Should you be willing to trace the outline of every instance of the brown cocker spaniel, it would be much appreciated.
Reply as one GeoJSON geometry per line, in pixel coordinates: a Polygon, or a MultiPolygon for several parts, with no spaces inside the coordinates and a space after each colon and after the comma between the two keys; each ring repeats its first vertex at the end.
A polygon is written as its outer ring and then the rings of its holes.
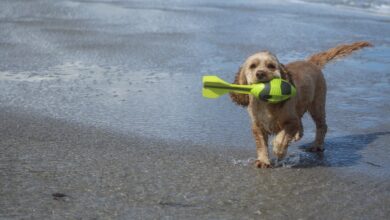
{"type": "Polygon", "coordinates": [[[325,118],[326,84],[323,74],[321,70],[325,64],[333,59],[342,57],[348,55],[354,51],[364,47],[371,46],[370,42],[356,42],[348,45],[340,45],[323,52],[318,53],[311,56],[306,61],[298,61],[290,63],[285,66],[279,62],[275,55],[267,51],[254,54],[245,60],[237,74],[234,83],[243,85],[269,81],[274,78],[282,78],[287,80],[295,86],[297,90],[297,95],[284,102],[276,104],[270,104],[265,102],[250,95],[230,93],[230,96],[235,103],[247,108],[252,124],[252,130],[256,142],[257,152],[256,166],[260,168],[266,168],[271,167],[268,152],[268,139],[269,135],[276,135],[272,142],[273,148],[273,152],[280,160],[286,155],[288,146],[291,141],[298,141],[303,135],[303,130],[301,119],[305,112],[309,112],[316,125],[316,133],[315,140],[312,146],[309,150],[315,152],[319,152],[323,151],[324,138],[327,131],[327,126],[325,118]]]}

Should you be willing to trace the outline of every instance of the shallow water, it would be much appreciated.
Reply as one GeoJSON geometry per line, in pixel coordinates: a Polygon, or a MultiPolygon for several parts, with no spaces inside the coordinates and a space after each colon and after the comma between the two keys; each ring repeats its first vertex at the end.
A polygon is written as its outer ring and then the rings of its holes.
{"type": "Polygon", "coordinates": [[[390,77],[388,73],[390,66],[390,18],[386,14],[321,4],[283,3],[276,1],[272,3],[249,1],[244,4],[240,1],[145,1],[141,2],[125,1],[2,1],[0,9],[0,75],[2,119],[2,130],[0,162],[1,188],[0,216],[4,218],[87,218],[154,219],[159,217],[220,219],[281,218],[383,218],[389,214],[390,177],[388,149],[390,137],[390,77]],[[239,66],[248,55],[265,48],[277,54],[283,63],[305,58],[311,54],[343,43],[366,39],[375,45],[340,61],[327,65],[324,71],[328,84],[327,117],[329,129],[325,145],[327,150],[321,155],[305,153],[302,149],[314,139],[314,127],[309,117],[304,117],[305,135],[300,142],[290,147],[288,158],[275,164],[276,170],[256,170],[251,164],[255,156],[255,148],[246,111],[232,104],[227,96],[212,101],[201,97],[201,76],[208,74],[216,74],[231,82],[239,66]],[[51,194],[59,191],[70,196],[54,201],[51,194]]]}

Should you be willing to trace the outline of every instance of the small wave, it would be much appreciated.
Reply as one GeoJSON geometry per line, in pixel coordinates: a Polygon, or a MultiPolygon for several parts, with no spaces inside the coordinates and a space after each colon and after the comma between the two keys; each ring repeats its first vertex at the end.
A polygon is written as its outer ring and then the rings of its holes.
{"type": "MultiPolygon", "coordinates": [[[[302,152],[294,152],[296,153],[291,153],[281,160],[277,160],[276,158],[271,158],[271,163],[274,168],[295,168],[312,167],[326,165],[325,161],[323,160],[322,155],[302,152]]],[[[234,165],[239,166],[243,166],[245,167],[250,166],[254,164],[256,160],[256,158],[241,159],[234,159],[234,158],[231,160],[234,165]]]]}
{"type": "Polygon", "coordinates": [[[372,11],[377,12],[381,14],[383,14],[390,15],[390,5],[374,5],[376,6],[372,6],[372,11]]]}
{"type": "Polygon", "coordinates": [[[256,159],[257,158],[249,158],[247,159],[232,159],[232,163],[235,165],[242,166],[248,166],[252,164],[254,164],[254,163],[256,159]]]}
{"type": "Polygon", "coordinates": [[[290,0],[290,2],[297,3],[305,3],[324,4],[336,6],[343,6],[368,11],[372,13],[384,15],[389,15],[390,17],[390,1],[386,0],[367,0],[369,1],[363,0],[341,0],[343,1],[335,0],[290,0]]]}

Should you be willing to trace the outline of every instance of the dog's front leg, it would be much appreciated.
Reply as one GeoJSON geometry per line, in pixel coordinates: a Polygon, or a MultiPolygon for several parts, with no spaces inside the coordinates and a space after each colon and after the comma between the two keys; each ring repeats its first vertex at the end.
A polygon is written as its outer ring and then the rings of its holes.
{"type": "Polygon", "coordinates": [[[284,123],[283,128],[276,136],[273,141],[273,152],[275,156],[279,159],[283,159],[285,157],[289,143],[293,140],[300,128],[300,124],[298,119],[290,120],[288,122],[284,123]]]}
{"type": "Polygon", "coordinates": [[[271,166],[269,159],[268,148],[268,134],[267,134],[255,123],[253,123],[252,127],[252,131],[255,139],[257,152],[257,159],[255,163],[255,165],[259,168],[270,168],[271,166]]]}

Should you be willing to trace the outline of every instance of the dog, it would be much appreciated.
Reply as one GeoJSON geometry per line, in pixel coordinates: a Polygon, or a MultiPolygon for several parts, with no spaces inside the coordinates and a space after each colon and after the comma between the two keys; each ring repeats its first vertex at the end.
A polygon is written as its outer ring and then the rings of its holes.
{"type": "Polygon", "coordinates": [[[313,55],[303,61],[298,61],[290,63],[286,65],[281,64],[275,55],[268,51],[259,52],[248,57],[242,65],[236,75],[234,83],[236,84],[245,85],[270,81],[275,78],[281,78],[286,80],[296,87],[297,95],[285,101],[275,104],[271,104],[256,98],[251,95],[230,93],[230,97],[234,103],[247,108],[251,120],[253,135],[256,143],[257,157],[255,164],[258,168],[267,168],[271,167],[268,150],[268,139],[270,135],[275,135],[272,142],[274,155],[280,160],[284,158],[287,152],[288,145],[293,141],[297,141],[301,139],[303,135],[303,129],[301,119],[304,114],[308,111],[316,126],[316,132],[315,139],[312,145],[308,150],[314,152],[322,152],[324,149],[324,140],[327,130],[325,106],[327,89],[325,80],[322,69],[329,61],[346,56],[357,50],[366,47],[373,46],[368,42],[362,41],[349,44],[343,44],[322,52],[313,55]]]}

